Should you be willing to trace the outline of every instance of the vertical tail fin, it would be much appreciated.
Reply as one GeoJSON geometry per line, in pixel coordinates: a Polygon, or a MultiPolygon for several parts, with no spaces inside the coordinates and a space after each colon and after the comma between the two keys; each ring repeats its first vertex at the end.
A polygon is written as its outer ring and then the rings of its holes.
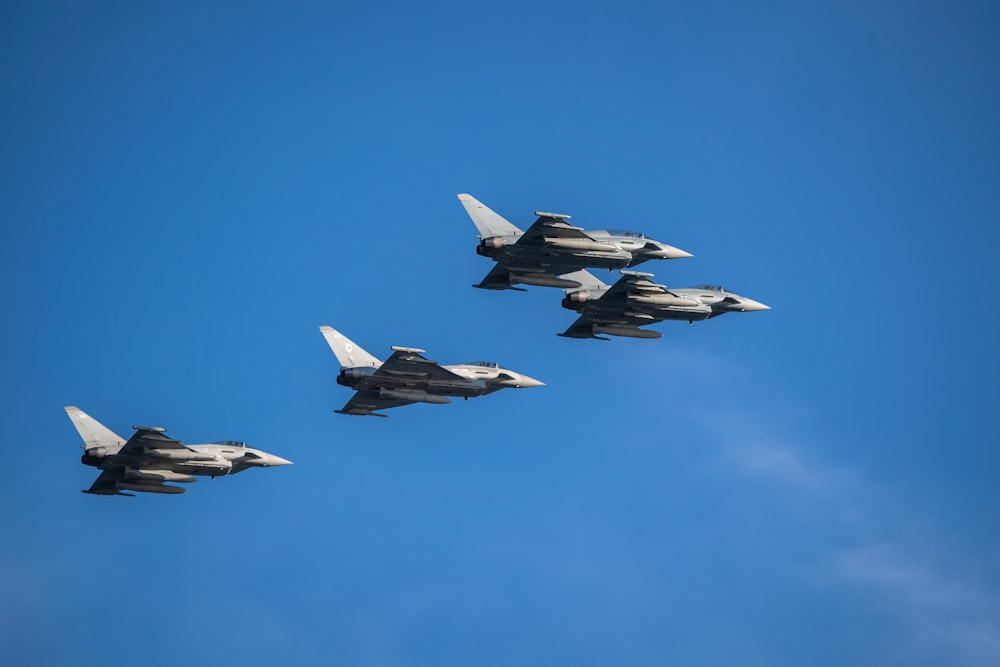
{"type": "Polygon", "coordinates": [[[320,331],[339,361],[341,366],[346,368],[363,366],[380,367],[382,362],[333,328],[328,326],[321,326],[320,331]]]}
{"type": "Polygon", "coordinates": [[[587,290],[596,293],[609,289],[609,286],[585,269],[579,269],[579,270],[559,276],[560,278],[575,281],[580,283],[579,287],[563,290],[567,293],[583,290],[587,290]]]}
{"type": "Polygon", "coordinates": [[[65,410],[84,442],[86,449],[101,446],[115,451],[123,446],[126,440],[113,432],[83,411],[74,406],[65,406],[65,410]]]}
{"type": "Polygon", "coordinates": [[[466,194],[458,194],[459,199],[476,226],[483,238],[512,235],[522,233],[520,229],[470,195],[466,194]]]}

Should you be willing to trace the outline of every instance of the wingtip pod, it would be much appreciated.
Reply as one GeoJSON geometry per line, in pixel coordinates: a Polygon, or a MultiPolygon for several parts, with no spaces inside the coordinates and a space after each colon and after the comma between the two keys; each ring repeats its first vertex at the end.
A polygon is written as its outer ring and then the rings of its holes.
{"type": "Polygon", "coordinates": [[[146,431],[154,433],[164,433],[168,430],[163,427],[148,426],[140,425],[133,425],[132,428],[137,431],[146,431]]]}
{"type": "Polygon", "coordinates": [[[553,218],[556,219],[571,219],[572,216],[567,214],[561,214],[552,212],[536,211],[535,215],[539,217],[553,218]]]}
{"type": "Polygon", "coordinates": [[[395,345],[390,347],[394,351],[404,352],[405,353],[422,354],[426,352],[426,350],[412,347],[396,346],[395,345]]]}

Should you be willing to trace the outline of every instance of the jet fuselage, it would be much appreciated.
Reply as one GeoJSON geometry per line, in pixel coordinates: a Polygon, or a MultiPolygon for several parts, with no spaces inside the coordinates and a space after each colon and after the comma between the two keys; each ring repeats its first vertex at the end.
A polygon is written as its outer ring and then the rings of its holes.
{"type": "Polygon", "coordinates": [[[224,443],[216,443],[187,446],[196,453],[178,449],[145,449],[140,453],[128,454],[110,453],[103,447],[93,447],[86,450],[81,459],[83,464],[104,470],[125,472],[126,476],[138,479],[152,479],[159,476],[160,481],[195,481],[193,476],[208,476],[212,477],[234,474],[253,467],[263,467],[287,465],[289,460],[249,447],[240,442],[229,441],[224,443]],[[148,473],[154,477],[144,477],[141,473],[148,473]],[[186,478],[180,480],[177,475],[186,478]]]}
{"type": "Polygon", "coordinates": [[[644,301],[642,295],[630,296],[625,303],[602,303],[600,299],[580,301],[568,296],[562,300],[563,307],[580,313],[596,321],[645,320],[649,322],[664,320],[701,321],[712,317],[713,311],[709,305],[694,302],[686,303],[660,304],[644,301]]]}
{"type": "MultiPolygon", "coordinates": [[[[611,293],[610,288],[599,283],[594,287],[569,292],[562,302],[563,307],[578,312],[595,326],[595,330],[613,335],[639,337],[660,337],[657,333],[634,328],[666,320],[676,320],[692,322],[705,320],[730,312],[742,312],[768,310],[768,306],[754,300],[727,291],[721,287],[708,285],[668,290],[662,286],[647,282],[638,281],[628,287],[626,292],[615,291],[613,297],[603,298],[611,293]]],[[[632,274],[640,277],[650,274],[632,274]]]]}
{"type": "Polygon", "coordinates": [[[370,366],[342,368],[336,383],[360,391],[378,391],[387,398],[399,398],[421,402],[448,402],[432,400],[434,396],[451,396],[468,398],[486,395],[503,388],[541,386],[542,383],[527,376],[499,367],[495,362],[479,362],[470,364],[444,365],[443,368],[461,377],[460,381],[430,380],[401,373],[393,373],[388,376],[384,373],[374,377],[376,369],[370,366]]]}
{"type": "Polygon", "coordinates": [[[476,250],[479,255],[491,258],[504,268],[513,272],[563,274],[583,268],[618,269],[637,265],[651,259],[668,259],[690,257],[688,252],[648,239],[636,232],[610,232],[601,230],[585,232],[592,239],[558,238],[544,239],[542,246],[516,244],[522,234],[486,237],[482,239],[476,250]]]}

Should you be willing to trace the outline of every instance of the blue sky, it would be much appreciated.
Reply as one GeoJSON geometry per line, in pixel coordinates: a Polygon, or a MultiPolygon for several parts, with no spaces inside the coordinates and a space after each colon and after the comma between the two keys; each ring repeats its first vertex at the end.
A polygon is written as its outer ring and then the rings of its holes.
{"type": "Polygon", "coordinates": [[[998,321],[990,300],[997,277],[1000,152],[1000,13],[992,3],[432,3],[31,3],[0,8],[0,79],[8,102],[0,109],[3,345],[2,438],[9,462],[0,495],[0,663],[24,665],[94,665],[138,654],[146,664],[545,665],[994,665],[1000,657],[1000,549],[997,489],[998,321]],[[470,288],[492,265],[474,252],[475,230],[455,196],[469,191],[516,224],[528,225],[537,209],[564,212],[585,228],[631,228],[694,253],[694,258],[648,266],[668,286],[716,282],[774,308],[688,326],[664,322],[662,340],[577,341],[554,336],[573,320],[557,289],[495,294],[470,288]],[[296,461],[294,466],[199,482],[181,497],[102,498],[80,495],[96,474],[79,463],[79,439],[61,409],[75,403],[119,433],[136,424],[160,424],[186,443],[235,438],[296,461]],[[490,358],[548,384],[450,405],[401,408],[382,421],[333,414],[349,397],[317,326],[330,323],[381,358],[391,345],[417,346],[442,364],[490,358]]]}

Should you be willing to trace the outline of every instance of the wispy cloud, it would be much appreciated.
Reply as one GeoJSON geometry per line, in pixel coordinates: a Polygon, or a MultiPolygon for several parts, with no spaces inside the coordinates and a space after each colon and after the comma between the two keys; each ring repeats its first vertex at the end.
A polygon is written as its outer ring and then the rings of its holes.
{"type": "Polygon", "coordinates": [[[770,436],[755,435],[752,440],[739,433],[735,433],[731,426],[711,423],[704,426],[712,431],[724,446],[722,453],[728,463],[743,474],[770,479],[809,493],[825,493],[845,481],[837,478],[845,476],[842,472],[822,468],[805,461],[801,452],[770,436]]]}
{"type": "Polygon", "coordinates": [[[809,507],[811,519],[828,523],[837,529],[839,545],[817,565],[828,575],[871,596],[875,605],[884,607],[911,628],[906,640],[914,650],[940,653],[950,664],[977,667],[999,664],[1000,658],[1000,593],[971,578],[977,564],[973,555],[946,550],[942,546],[950,543],[947,527],[933,526],[872,480],[846,466],[823,460],[801,441],[775,433],[776,427],[762,422],[756,411],[740,414],[737,429],[732,424],[706,423],[704,427],[714,435],[725,465],[737,473],[764,481],[789,499],[790,504],[809,507]]]}
{"type": "Polygon", "coordinates": [[[919,643],[937,643],[951,654],[949,663],[976,666],[996,665],[1000,659],[1000,601],[995,593],[981,584],[956,575],[947,563],[934,564],[921,562],[927,558],[918,551],[902,549],[900,544],[874,544],[841,550],[831,561],[832,569],[843,581],[866,588],[904,615],[919,631],[919,643]]]}
{"type": "Polygon", "coordinates": [[[907,628],[900,651],[915,656],[936,656],[948,664],[975,667],[1000,664],[1000,591],[975,573],[991,567],[975,554],[952,547],[955,542],[947,526],[936,525],[902,497],[855,467],[829,458],[830,443],[815,442],[803,433],[811,418],[801,406],[769,404],[750,390],[751,373],[715,359],[711,353],[702,352],[689,358],[668,352],[651,371],[655,373],[698,369],[687,389],[691,405],[686,414],[699,415],[697,421],[715,447],[720,469],[763,484],[782,499],[782,505],[788,513],[803,512],[811,524],[829,527],[828,551],[819,553],[806,569],[827,585],[832,581],[870,598],[872,606],[892,615],[907,628]],[[720,420],[714,411],[698,410],[707,395],[727,387],[727,396],[714,396],[716,404],[725,404],[725,418],[720,420]],[[722,373],[730,381],[721,383],[722,373]]]}

